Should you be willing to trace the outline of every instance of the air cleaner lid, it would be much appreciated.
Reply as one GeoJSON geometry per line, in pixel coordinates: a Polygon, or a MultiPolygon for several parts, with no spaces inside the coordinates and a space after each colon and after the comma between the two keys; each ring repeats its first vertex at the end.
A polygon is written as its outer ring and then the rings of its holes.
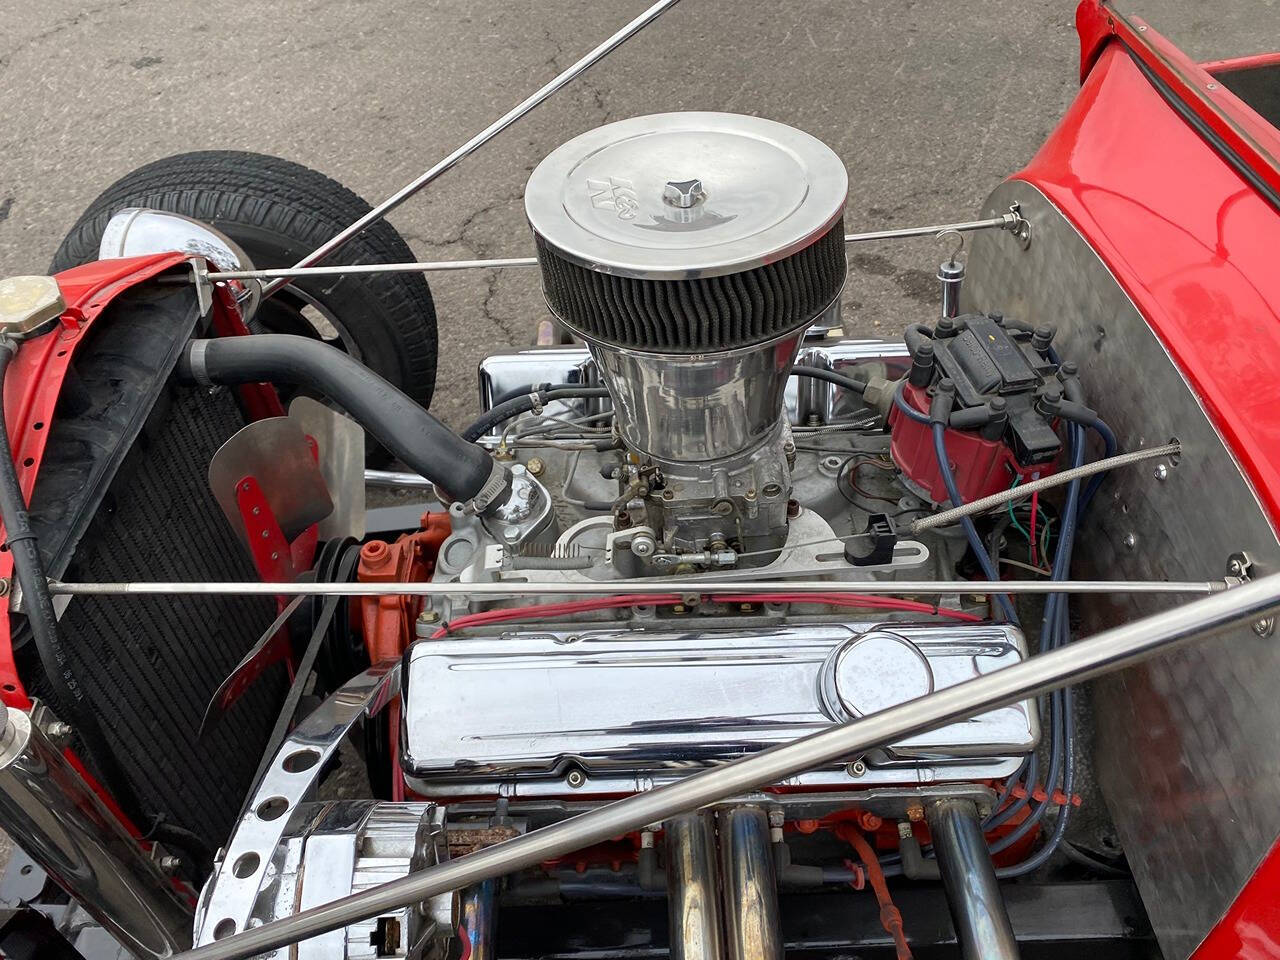
{"type": "Polygon", "coordinates": [[[586,132],[556,149],[534,170],[525,192],[526,212],[534,232],[563,258],[595,271],[633,278],[674,279],[726,275],[779,260],[811,245],[841,219],[847,192],[847,174],[841,161],[827,145],[800,130],[769,120],[735,114],[688,112],[630,118],[586,132]]]}

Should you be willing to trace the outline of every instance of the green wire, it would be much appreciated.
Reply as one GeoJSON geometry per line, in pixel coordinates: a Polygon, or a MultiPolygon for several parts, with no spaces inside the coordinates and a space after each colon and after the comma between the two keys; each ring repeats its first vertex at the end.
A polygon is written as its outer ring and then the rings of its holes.
{"type": "MultiPolygon", "coordinates": [[[[1023,535],[1024,539],[1030,540],[1030,534],[1019,522],[1014,513],[1014,501],[1010,500],[1007,505],[1008,513],[1013,526],[1023,535]]],[[[1016,488],[1022,479],[1019,474],[1015,479],[1010,489],[1016,488]]]]}

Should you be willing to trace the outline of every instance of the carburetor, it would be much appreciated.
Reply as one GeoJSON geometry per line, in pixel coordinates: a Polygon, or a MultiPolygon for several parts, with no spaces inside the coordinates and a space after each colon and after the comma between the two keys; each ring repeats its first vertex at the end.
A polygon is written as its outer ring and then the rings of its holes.
{"type": "Polygon", "coordinates": [[[590,131],[560,146],[535,169],[526,188],[526,211],[535,236],[546,299],[552,312],[587,343],[611,395],[623,454],[618,465],[615,525],[636,530],[630,542],[640,564],[659,571],[676,563],[710,566],[744,551],[762,564],[787,538],[794,446],[782,411],[785,384],[806,328],[818,320],[835,326],[846,269],[842,220],[848,178],[838,156],[821,142],[791,127],[754,117],[712,113],[679,113],[632,118],[590,131]]]}

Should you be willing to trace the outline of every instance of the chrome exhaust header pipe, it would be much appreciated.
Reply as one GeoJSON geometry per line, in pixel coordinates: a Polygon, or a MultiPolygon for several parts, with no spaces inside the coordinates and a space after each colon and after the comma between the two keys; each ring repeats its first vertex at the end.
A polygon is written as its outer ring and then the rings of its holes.
{"type": "Polygon", "coordinates": [[[674,817],[664,823],[669,923],[669,947],[672,960],[720,960],[725,956],[719,903],[715,840],[715,821],[710,811],[699,811],[674,817]]]}
{"type": "Polygon", "coordinates": [[[928,804],[925,811],[937,855],[939,870],[964,960],[1018,960],[1019,950],[997,879],[976,807],[972,800],[953,798],[928,804]]]}
{"type": "Polygon", "coordinates": [[[780,923],[775,870],[767,814],[758,806],[740,806],[718,810],[721,889],[723,893],[727,960],[783,960],[784,954],[780,923]]]}
{"type": "Polygon", "coordinates": [[[1280,607],[1280,574],[1274,574],[1097,634],[1006,668],[798,740],[702,772],[667,786],[637,794],[446,863],[183,953],[185,960],[239,960],[372,917],[386,910],[426,900],[435,895],[509,873],[663,821],[845,757],[1033,696],[1121,669],[1171,649],[1176,643],[1244,621],[1256,620],[1280,607]]]}
{"type": "Polygon", "coordinates": [[[148,857],[39,725],[39,707],[32,714],[0,705],[0,826],[65,890],[133,956],[146,960],[171,957],[191,944],[192,911],[154,860],[148,857]]]}

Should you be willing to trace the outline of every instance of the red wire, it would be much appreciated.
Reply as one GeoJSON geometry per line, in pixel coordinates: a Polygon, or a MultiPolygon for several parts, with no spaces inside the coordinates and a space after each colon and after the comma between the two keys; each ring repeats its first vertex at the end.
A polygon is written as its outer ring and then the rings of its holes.
{"type": "Polygon", "coordinates": [[[1037,556],[1036,523],[1038,511],[1038,491],[1032,494],[1030,505],[1031,511],[1029,531],[1031,562],[1033,566],[1038,564],[1037,556]]]}
{"type": "Polygon", "coordinates": [[[837,593],[827,594],[769,594],[713,595],[709,598],[714,601],[736,603],[763,603],[767,602],[814,603],[853,608],[880,609],[924,613],[965,622],[982,622],[982,617],[970,613],[896,597],[837,593]]]}
{"type": "MultiPolygon", "coordinates": [[[[442,638],[454,630],[518,620],[536,620],[596,610],[640,606],[669,606],[684,602],[682,596],[674,594],[654,595],[623,595],[604,597],[524,608],[494,610],[461,616],[440,627],[431,635],[431,639],[442,638]]],[[[844,607],[894,610],[930,614],[966,622],[981,622],[981,617],[973,614],[895,597],[869,596],[834,592],[830,594],[709,594],[706,598],[713,602],[740,603],[763,603],[770,602],[817,603],[844,607]]]]}
{"type": "Polygon", "coordinates": [[[857,829],[847,828],[836,831],[839,835],[851,843],[863,864],[880,908],[880,917],[882,925],[894,940],[897,960],[912,960],[912,954],[907,941],[901,914],[894,904],[878,858],[868,842],[857,829]]]}

